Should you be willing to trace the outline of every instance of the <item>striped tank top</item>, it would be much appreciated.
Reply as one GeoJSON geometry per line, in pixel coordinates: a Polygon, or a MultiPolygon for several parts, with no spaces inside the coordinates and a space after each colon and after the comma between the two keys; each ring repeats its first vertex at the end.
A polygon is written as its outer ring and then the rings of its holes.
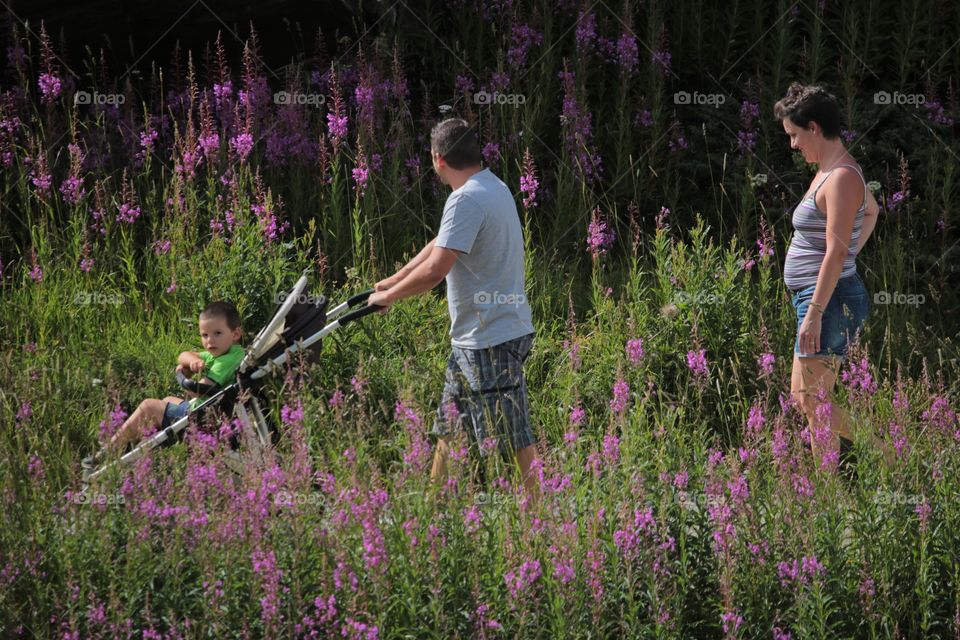
{"type": "MultiPolygon", "coordinates": [[[[827,219],[826,214],[817,208],[816,197],[818,190],[830,176],[829,171],[812,191],[806,195],[794,211],[792,218],[794,233],[787,252],[784,267],[784,278],[786,286],[790,289],[796,291],[816,284],[820,269],[826,254],[826,233],[827,219]]],[[[866,209],[866,183],[864,182],[864,200],[856,214],[848,252],[843,264],[841,279],[856,274],[856,258],[863,219],[866,209]]],[[[863,180],[863,176],[854,165],[838,165],[854,169],[863,180]]]]}

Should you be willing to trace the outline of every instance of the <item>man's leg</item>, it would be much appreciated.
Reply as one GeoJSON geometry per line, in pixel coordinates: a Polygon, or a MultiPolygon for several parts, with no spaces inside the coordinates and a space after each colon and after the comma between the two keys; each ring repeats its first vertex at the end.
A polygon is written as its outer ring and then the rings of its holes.
{"type": "Polygon", "coordinates": [[[449,461],[450,442],[451,437],[447,436],[440,436],[437,441],[430,478],[434,482],[444,482],[447,478],[449,467],[448,461],[449,461]]]}
{"type": "Polygon", "coordinates": [[[535,501],[539,498],[539,486],[537,474],[532,469],[538,458],[536,446],[531,444],[517,452],[516,456],[522,479],[527,494],[535,501]]]}

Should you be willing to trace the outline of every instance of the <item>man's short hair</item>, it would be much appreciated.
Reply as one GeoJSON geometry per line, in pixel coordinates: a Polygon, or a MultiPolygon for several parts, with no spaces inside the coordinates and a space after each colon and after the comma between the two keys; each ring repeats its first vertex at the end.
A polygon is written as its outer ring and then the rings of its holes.
{"type": "Polygon", "coordinates": [[[208,304],[203,310],[199,316],[209,318],[219,317],[224,319],[230,329],[236,329],[241,327],[241,319],[238,311],[233,303],[226,301],[215,301],[208,304]]]}
{"type": "Polygon", "coordinates": [[[431,150],[439,154],[450,167],[456,170],[460,170],[480,165],[482,158],[481,149],[475,133],[465,120],[458,118],[451,118],[441,122],[434,126],[431,132],[431,150]]]}

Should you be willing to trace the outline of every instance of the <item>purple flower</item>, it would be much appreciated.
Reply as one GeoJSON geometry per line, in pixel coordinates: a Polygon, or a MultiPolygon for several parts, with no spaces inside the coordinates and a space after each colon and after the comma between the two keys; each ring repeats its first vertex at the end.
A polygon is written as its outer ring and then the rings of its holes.
{"type": "Polygon", "coordinates": [[[811,580],[823,574],[826,570],[823,564],[814,556],[804,556],[799,560],[795,559],[791,562],[784,561],[777,564],[777,572],[783,587],[788,587],[793,584],[798,585],[806,584],[811,580]]]}
{"type": "Polygon", "coordinates": [[[759,404],[755,404],[750,408],[747,423],[747,430],[751,435],[758,436],[762,430],[765,423],[765,419],[762,408],[759,404]]]}
{"type": "Polygon", "coordinates": [[[927,119],[934,123],[949,126],[953,126],[954,120],[945,110],[940,102],[932,99],[922,103],[920,107],[925,110],[927,119]]]}
{"type": "Polygon", "coordinates": [[[219,152],[220,144],[219,135],[215,132],[200,137],[199,144],[204,153],[205,157],[210,158],[219,152]]]}
{"type": "Polygon", "coordinates": [[[756,143],[757,136],[754,123],[759,117],[760,113],[758,104],[744,99],[741,104],[740,114],[741,128],[737,135],[737,146],[741,156],[751,153],[756,143]]]}
{"type": "Polygon", "coordinates": [[[490,83],[490,93],[505,93],[509,87],[510,81],[510,77],[508,72],[495,72],[491,74],[490,83]]]}
{"type": "Polygon", "coordinates": [[[42,96],[42,102],[45,104],[51,104],[61,94],[62,88],[62,83],[60,77],[54,74],[48,73],[44,73],[39,76],[38,83],[42,96]]]}
{"type": "Polygon", "coordinates": [[[523,172],[520,178],[520,189],[525,195],[523,202],[523,208],[528,209],[536,206],[536,199],[539,186],[539,181],[536,174],[536,168],[529,150],[527,148],[524,153],[523,166],[522,165],[523,172]]]}
{"type": "Polygon", "coordinates": [[[608,434],[604,436],[603,445],[603,455],[608,465],[616,464],[620,457],[620,442],[618,437],[614,434],[608,434]]]}
{"type": "Polygon", "coordinates": [[[16,421],[21,422],[28,422],[33,415],[31,404],[28,402],[23,402],[17,412],[15,417],[16,421]]]}
{"type": "Polygon", "coordinates": [[[512,44],[507,53],[507,62],[513,68],[520,68],[525,64],[527,55],[530,49],[540,46],[542,42],[542,34],[532,28],[527,24],[513,26],[511,34],[512,38],[512,44]]]}
{"type": "Polygon", "coordinates": [[[689,480],[689,476],[687,471],[681,471],[674,474],[673,481],[673,486],[677,489],[681,491],[686,490],[689,480]]]}
{"type": "Polygon", "coordinates": [[[624,32],[617,41],[617,60],[620,67],[623,72],[628,75],[633,73],[638,63],[639,57],[638,52],[637,41],[634,35],[629,32],[624,32]]]}
{"type": "Polygon", "coordinates": [[[765,352],[760,355],[757,360],[757,365],[761,376],[767,376],[772,374],[776,358],[774,354],[770,352],[765,352]]]}
{"type": "Polygon", "coordinates": [[[365,84],[358,84],[354,91],[354,96],[358,109],[362,112],[366,111],[372,113],[374,106],[375,93],[373,87],[365,84]]]}
{"type": "Polygon", "coordinates": [[[671,72],[672,57],[670,52],[666,50],[658,50],[651,53],[651,61],[654,65],[655,68],[661,75],[666,76],[671,72]]]}
{"type": "Polygon", "coordinates": [[[502,626],[498,621],[487,615],[490,608],[488,604],[482,604],[476,608],[474,615],[474,621],[477,632],[477,636],[481,637],[485,637],[485,630],[501,630],[502,626]]]}
{"type": "Polygon", "coordinates": [[[61,183],[60,190],[65,202],[69,204],[76,204],[82,199],[85,194],[83,187],[83,179],[79,177],[69,176],[61,183]]]}
{"type": "Polygon", "coordinates": [[[462,512],[465,532],[469,535],[475,533],[479,530],[482,518],[482,517],[475,503],[468,508],[464,508],[463,513],[462,512]]]}
{"type": "Polygon", "coordinates": [[[455,82],[455,88],[458,93],[465,94],[469,94],[473,92],[474,88],[474,81],[470,77],[458,75],[457,74],[455,82]]]}
{"type": "Polygon", "coordinates": [[[722,626],[724,633],[735,637],[737,631],[743,623],[743,618],[734,609],[733,611],[725,612],[721,615],[722,626]]]}
{"type": "Polygon", "coordinates": [[[626,410],[629,400],[629,384],[624,380],[620,379],[615,382],[613,386],[613,397],[609,404],[612,411],[616,414],[621,414],[626,410]]]}
{"type": "Polygon", "coordinates": [[[141,213],[140,207],[125,202],[120,205],[116,219],[119,222],[131,224],[135,222],[140,217],[141,213]]]}
{"type": "Polygon", "coordinates": [[[215,97],[215,103],[218,109],[222,109],[229,102],[232,97],[233,91],[231,80],[227,79],[223,84],[215,83],[213,86],[213,93],[215,97]]]}
{"type": "Polygon", "coordinates": [[[613,230],[609,228],[607,222],[602,216],[599,207],[593,211],[592,219],[588,227],[588,233],[587,242],[588,250],[595,260],[601,255],[605,254],[612,245],[615,239],[615,234],[613,230]]]}
{"type": "Polygon", "coordinates": [[[666,207],[661,206],[660,210],[655,219],[655,224],[658,229],[666,227],[668,223],[670,213],[670,209],[666,207]]]}
{"type": "Polygon", "coordinates": [[[539,560],[525,561],[518,571],[511,570],[504,575],[504,579],[511,597],[515,601],[521,600],[522,595],[530,589],[539,579],[542,575],[542,570],[539,560]]]}
{"type": "Polygon", "coordinates": [[[578,52],[590,48],[596,39],[596,21],[595,12],[591,12],[586,14],[581,10],[578,16],[575,34],[577,48],[578,52]]]}
{"type": "Polygon", "coordinates": [[[31,178],[31,182],[37,189],[40,193],[48,193],[52,185],[52,177],[49,173],[43,172],[33,173],[31,178]]]}
{"type": "Polygon", "coordinates": [[[488,166],[491,166],[498,162],[500,158],[499,143],[490,142],[485,145],[482,150],[482,154],[485,162],[488,166]]]}
{"type": "Polygon", "coordinates": [[[629,361],[633,365],[638,365],[645,355],[642,339],[631,339],[627,341],[625,351],[629,361]]]}
{"type": "Polygon", "coordinates": [[[709,373],[707,360],[705,354],[705,349],[690,350],[687,355],[687,365],[690,371],[697,377],[707,377],[709,373]]]}
{"type": "Polygon", "coordinates": [[[333,113],[327,113],[328,131],[335,148],[348,136],[348,118],[345,116],[339,116],[333,113]]]}
{"type": "Polygon", "coordinates": [[[569,421],[571,425],[578,426],[582,425],[586,417],[586,413],[583,407],[578,405],[571,409],[569,417],[569,421]]]}
{"type": "Polygon", "coordinates": [[[848,369],[841,374],[841,379],[847,386],[850,393],[853,398],[868,398],[875,394],[877,390],[877,384],[873,379],[869,369],[869,364],[866,357],[862,357],[859,362],[851,360],[848,369]]]}
{"type": "Polygon", "coordinates": [[[592,143],[592,116],[590,112],[582,108],[577,99],[576,92],[575,74],[564,70],[560,75],[564,92],[561,115],[560,117],[563,134],[564,149],[570,157],[575,170],[582,179],[591,184],[598,178],[602,162],[592,143]]]}
{"type": "Polygon", "coordinates": [[[92,269],[94,265],[94,259],[88,256],[84,256],[81,260],[79,264],[79,268],[85,273],[89,273],[92,269]]]}
{"type": "Polygon", "coordinates": [[[36,283],[42,282],[44,275],[39,263],[34,262],[31,269],[28,273],[29,277],[36,283]]]}
{"type": "Polygon", "coordinates": [[[303,421],[304,415],[302,404],[297,402],[296,406],[292,407],[286,404],[281,407],[281,420],[286,425],[301,425],[303,421]]]}
{"type": "Polygon", "coordinates": [[[231,138],[229,143],[232,150],[242,162],[246,160],[253,148],[254,144],[252,134],[244,132],[237,135],[231,138]]]}
{"type": "Polygon", "coordinates": [[[152,130],[141,132],[139,137],[140,139],[140,145],[145,152],[150,152],[152,149],[159,135],[156,130],[150,129],[152,130]]]}
{"type": "Polygon", "coordinates": [[[355,183],[355,191],[359,197],[363,197],[367,188],[370,173],[366,163],[366,159],[361,152],[357,159],[357,166],[352,169],[352,176],[355,183]]]}

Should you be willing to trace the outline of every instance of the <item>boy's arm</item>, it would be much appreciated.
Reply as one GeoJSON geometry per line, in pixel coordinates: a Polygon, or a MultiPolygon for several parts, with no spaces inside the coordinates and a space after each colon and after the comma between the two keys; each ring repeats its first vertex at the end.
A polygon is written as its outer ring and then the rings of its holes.
{"type": "Polygon", "coordinates": [[[185,351],[178,356],[178,367],[182,367],[182,369],[189,369],[191,372],[196,373],[202,370],[205,366],[205,362],[197,353],[193,352],[185,351]]]}

